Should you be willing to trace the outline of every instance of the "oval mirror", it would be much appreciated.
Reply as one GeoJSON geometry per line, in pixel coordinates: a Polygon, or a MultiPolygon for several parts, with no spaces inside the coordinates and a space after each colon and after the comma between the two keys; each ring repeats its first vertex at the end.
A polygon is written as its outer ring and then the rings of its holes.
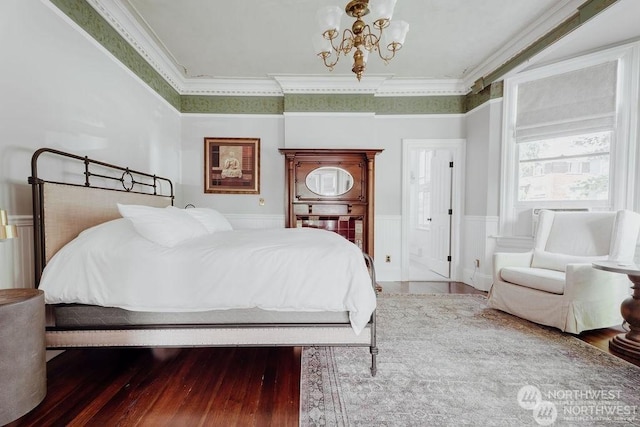
{"type": "Polygon", "coordinates": [[[338,167],[321,167],[314,170],[307,175],[305,182],[308,189],[314,193],[323,196],[339,196],[345,194],[353,187],[354,181],[352,175],[347,171],[338,167]]]}

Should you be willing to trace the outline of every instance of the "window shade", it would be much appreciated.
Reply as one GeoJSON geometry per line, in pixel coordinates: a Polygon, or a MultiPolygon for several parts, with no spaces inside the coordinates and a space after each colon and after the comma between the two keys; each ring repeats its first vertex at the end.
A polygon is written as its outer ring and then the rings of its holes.
{"type": "Polygon", "coordinates": [[[617,60],[521,84],[518,89],[515,136],[517,143],[560,136],[588,133],[612,129],[615,124],[617,72],[617,60]]]}

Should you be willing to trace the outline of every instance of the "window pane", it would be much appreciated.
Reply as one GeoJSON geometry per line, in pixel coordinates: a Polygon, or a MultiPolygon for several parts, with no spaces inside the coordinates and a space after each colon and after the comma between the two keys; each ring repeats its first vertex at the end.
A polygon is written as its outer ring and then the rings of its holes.
{"type": "Polygon", "coordinates": [[[418,149],[414,154],[414,166],[417,170],[412,171],[412,176],[418,177],[412,181],[412,190],[414,193],[416,203],[412,205],[411,209],[415,211],[415,220],[412,218],[412,224],[421,229],[428,229],[430,225],[428,218],[430,217],[431,183],[431,160],[433,156],[433,150],[429,149],[418,149]]]}
{"type": "Polygon", "coordinates": [[[558,138],[522,143],[518,144],[519,166],[518,201],[565,201],[588,200],[609,200],[609,175],[611,132],[600,132],[592,134],[558,138]]]}

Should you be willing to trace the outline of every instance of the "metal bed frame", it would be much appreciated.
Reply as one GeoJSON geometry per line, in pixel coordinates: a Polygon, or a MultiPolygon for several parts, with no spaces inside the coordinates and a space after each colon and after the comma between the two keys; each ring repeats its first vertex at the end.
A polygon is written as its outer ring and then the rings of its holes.
{"type": "MultiPolygon", "coordinates": [[[[162,207],[174,204],[173,184],[169,179],[50,148],[41,148],[33,154],[31,162],[31,175],[27,181],[32,185],[33,209],[35,280],[37,286],[47,262],[60,247],[74,238],[81,230],[120,217],[115,203],[148,204],[152,206],[162,207]],[[83,183],[69,183],[41,178],[38,173],[38,162],[43,155],[61,160],[73,168],[80,161],[83,165],[83,183]]],[[[47,306],[47,328],[45,334],[47,348],[100,347],[185,347],[232,346],[356,346],[369,347],[371,356],[371,374],[375,375],[377,370],[376,315],[374,311],[368,324],[358,336],[354,333],[349,323],[296,323],[172,324],[146,324],[111,327],[86,327],[62,328],[55,325],[55,307],[47,306]]],[[[363,253],[371,279],[372,287],[376,292],[376,281],[373,261],[367,254],[363,253]]]]}

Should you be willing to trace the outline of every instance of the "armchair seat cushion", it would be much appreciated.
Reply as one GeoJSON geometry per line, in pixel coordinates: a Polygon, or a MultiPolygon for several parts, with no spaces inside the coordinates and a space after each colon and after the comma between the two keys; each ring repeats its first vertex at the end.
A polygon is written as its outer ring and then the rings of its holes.
{"type": "Polygon", "coordinates": [[[565,284],[565,273],[561,271],[540,268],[524,267],[503,267],[499,273],[503,281],[513,284],[551,293],[560,295],[564,294],[565,284]]]}

